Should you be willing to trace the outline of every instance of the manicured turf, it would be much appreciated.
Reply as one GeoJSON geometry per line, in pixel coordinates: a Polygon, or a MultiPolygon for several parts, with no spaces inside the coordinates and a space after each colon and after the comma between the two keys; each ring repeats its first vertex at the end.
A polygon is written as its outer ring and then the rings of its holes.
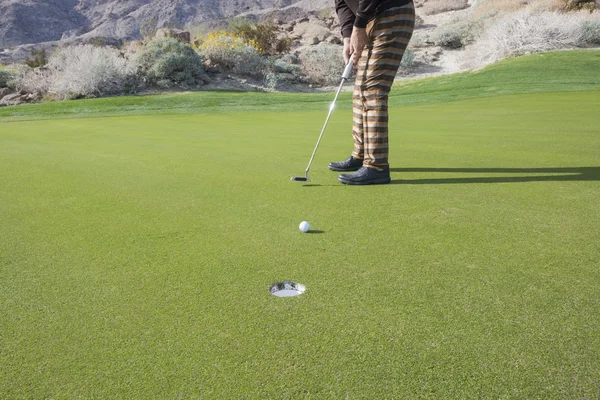
{"type": "Polygon", "coordinates": [[[285,112],[126,116],[0,123],[0,392],[4,398],[440,398],[597,398],[600,394],[600,201],[600,90],[523,94],[391,107],[392,185],[354,188],[340,185],[325,163],[346,157],[350,149],[350,110],[342,108],[333,114],[306,186],[288,179],[303,172],[328,110],[295,109],[299,103],[290,102],[285,112]],[[288,279],[306,284],[308,292],[297,298],[275,298],[268,293],[269,284],[288,279]],[[302,234],[297,228],[302,219],[311,222],[314,233],[302,234]]]}

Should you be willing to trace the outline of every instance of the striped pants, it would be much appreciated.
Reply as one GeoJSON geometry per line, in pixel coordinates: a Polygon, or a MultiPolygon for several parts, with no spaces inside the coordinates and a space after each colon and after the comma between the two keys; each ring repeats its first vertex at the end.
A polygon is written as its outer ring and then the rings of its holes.
{"type": "Polygon", "coordinates": [[[401,61],[414,29],[415,14],[414,3],[405,6],[389,9],[370,22],[367,27],[368,41],[358,62],[356,78],[353,94],[353,132],[354,148],[352,154],[354,158],[363,159],[363,166],[381,170],[389,168],[388,159],[388,95],[401,61]]]}

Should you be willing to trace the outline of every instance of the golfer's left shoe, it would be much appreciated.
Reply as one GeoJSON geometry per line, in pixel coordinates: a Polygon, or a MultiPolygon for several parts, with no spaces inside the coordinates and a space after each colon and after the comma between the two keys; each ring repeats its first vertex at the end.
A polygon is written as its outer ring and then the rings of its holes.
{"type": "Polygon", "coordinates": [[[343,174],[338,177],[339,181],[345,184],[352,185],[386,184],[390,183],[390,173],[389,168],[381,171],[374,168],[362,167],[355,172],[351,174],[343,174]]]}

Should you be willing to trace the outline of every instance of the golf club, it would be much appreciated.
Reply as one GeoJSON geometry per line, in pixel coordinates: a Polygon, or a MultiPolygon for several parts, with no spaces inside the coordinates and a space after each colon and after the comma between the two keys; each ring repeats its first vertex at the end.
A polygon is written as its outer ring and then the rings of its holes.
{"type": "Polygon", "coordinates": [[[308,175],[309,170],[313,160],[322,137],[326,127],[335,105],[335,103],[341,90],[344,83],[350,78],[352,70],[352,60],[351,58],[346,66],[344,71],[342,75],[342,80],[337,91],[334,99],[330,106],[328,114],[321,132],[305,172],[305,176],[294,176],[290,179],[294,181],[306,182],[310,181],[308,175]]]}

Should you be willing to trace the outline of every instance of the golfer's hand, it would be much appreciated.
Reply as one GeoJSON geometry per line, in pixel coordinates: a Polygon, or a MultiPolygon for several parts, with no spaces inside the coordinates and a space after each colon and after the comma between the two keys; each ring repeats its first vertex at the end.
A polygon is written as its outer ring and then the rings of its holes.
{"type": "Polygon", "coordinates": [[[350,40],[350,47],[354,66],[357,66],[359,60],[363,50],[367,42],[367,34],[365,29],[361,28],[353,27],[352,34],[350,40]]]}
{"type": "Polygon", "coordinates": [[[347,65],[350,60],[350,58],[352,55],[352,50],[350,44],[350,39],[351,38],[347,37],[343,39],[343,52],[344,64],[347,65]]]}

